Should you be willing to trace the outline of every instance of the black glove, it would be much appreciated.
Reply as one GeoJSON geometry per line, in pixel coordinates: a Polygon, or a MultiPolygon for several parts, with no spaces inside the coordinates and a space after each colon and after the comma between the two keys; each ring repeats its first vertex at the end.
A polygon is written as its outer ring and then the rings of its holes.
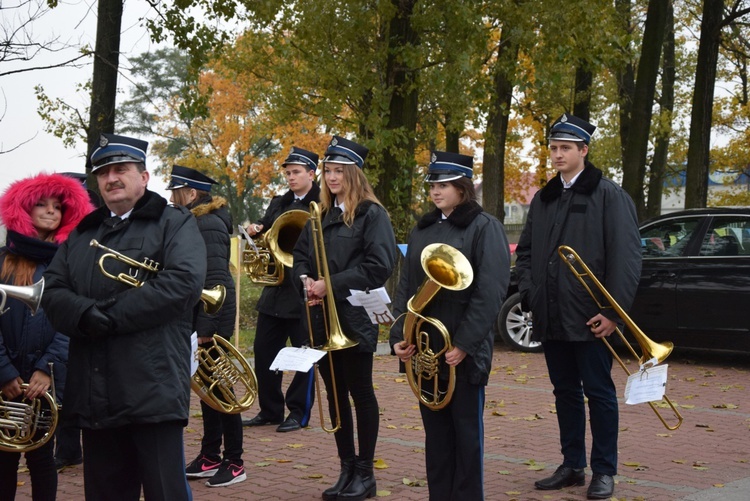
{"type": "Polygon", "coordinates": [[[79,327],[82,333],[92,338],[100,337],[113,330],[114,324],[111,318],[106,315],[102,310],[111,306],[115,301],[112,299],[98,302],[87,310],[83,314],[79,322],[79,327]]]}
{"type": "Polygon", "coordinates": [[[530,307],[528,303],[527,295],[525,294],[521,294],[521,308],[523,312],[529,312],[531,311],[530,307]]]}

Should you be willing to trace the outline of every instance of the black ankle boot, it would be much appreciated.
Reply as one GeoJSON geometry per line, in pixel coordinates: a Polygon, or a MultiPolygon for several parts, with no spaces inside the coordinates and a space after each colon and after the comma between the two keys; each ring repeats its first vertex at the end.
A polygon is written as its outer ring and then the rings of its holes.
{"type": "Polygon", "coordinates": [[[376,493],[376,483],[373,471],[373,461],[357,458],[355,462],[355,469],[353,477],[347,486],[339,493],[337,501],[362,501],[368,498],[374,497],[376,493]]]}
{"type": "Polygon", "coordinates": [[[331,487],[325,490],[322,495],[322,499],[326,501],[336,501],[339,494],[350,482],[354,474],[355,464],[355,458],[350,458],[348,459],[341,460],[341,472],[338,481],[331,487]]]}

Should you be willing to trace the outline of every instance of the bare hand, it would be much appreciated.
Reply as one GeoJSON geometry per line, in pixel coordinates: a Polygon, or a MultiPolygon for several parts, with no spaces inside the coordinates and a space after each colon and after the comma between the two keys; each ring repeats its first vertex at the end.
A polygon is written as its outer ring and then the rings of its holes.
{"type": "Polygon", "coordinates": [[[51,387],[51,377],[43,371],[37,370],[32,375],[26,391],[26,398],[30,399],[34,399],[39,397],[51,387]]]}
{"type": "Polygon", "coordinates": [[[446,363],[451,366],[456,366],[463,361],[466,356],[466,352],[461,349],[457,347],[453,347],[450,351],[447,352],[445,357],[446,359],[446,363]]]}
{"type": "Polygon", "coordinates": [[[264,226],[260,224],[251,224],[245,229],[248,234],[248,235],[252,237],[262,232],[264,226]]]}
{"type": "Polygon", "coordinates": [[[8,399],[13,399],[21,395],[23,392],[21,385],[23,383],[22,378],[18,377],[4,384],[1,389],[4,397],[8,399]]]}
{"type": "Polygon", "coordinates": [[[615,322],[609,319],[600,313],[590,319],[585,325],[590,326],[591,331],[596,338],[602,338],[610,336],[614,332],[617,325],[615,322]]]}
{"type": "Polygon", "coordinates": [[[416,352],[416,347],[414,344],[410,344],[405,341],[398,342],[393,347],[395,355],[404,363],[408,361],[416,352]]]}
{"type": "Polygon", "coordinates": [[[208,344],[213,344],[213,337],[208,336],[206,337],[198,337],[197,340],[199,345],[208,344]]]}
{"type": "Polygon", "coordinates": [[[326,296],[327,292],[326,285],[325,281],[321,279],[315,281],[309,280],[307,289],[308,291],[308,299],[312,301],[316,300],[319,302],[326,296]]]}

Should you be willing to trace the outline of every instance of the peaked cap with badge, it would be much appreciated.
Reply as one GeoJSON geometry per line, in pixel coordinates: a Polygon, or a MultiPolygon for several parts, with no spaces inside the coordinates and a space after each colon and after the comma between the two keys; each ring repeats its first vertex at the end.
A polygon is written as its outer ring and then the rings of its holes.
{"type": "Polygon", "coordinates": [[[325,153],[324,163],[355,164],[361,169],[370,150],[366,147],[347,139],[337,136],[333,136],[325,153]]]}
{"type": "Polygon", "coordinates": [[[428,183],[453,181],[463,177],[471,179],[473,175],[473,157],[471,156],[454,153],[439,151],[433,151],[425,180],[428,183]]]}
{"type": "Polygon", "coordinates": [[[282,164],[283,167],[290,164],[301,165],[305,166],[309,170],[316,171],[317,169],[319,158],[317,154],[301,148],[293,147],[285,160],[282,164]]]}
{"type": "Polygon", "coordinates": [[[92,166],[91,173],[103,167],[114,164],[123,163],[141,163],[145,165],[146,161],[146,151],[148,146],[148,142],[138,139],[114,134],[102,133],[99,141],[99,145],[93,152],[90,157],[92,166]]]}
{"type": "Polygon", "coordinates": [[[597,127],[582,119],[568,113],[564,113],[552,126],[550,132],[549,140],[569,141],[578,142],[583,142],[588,145],[594,132],[597,127]]]}
{"type": "Polygon", "coordinates": [[[178,165],[173,165],[167,190],[172,190],[186,187],[207,192],[210,192],[212,185],[218,182],[194,169],[178,165]]]}

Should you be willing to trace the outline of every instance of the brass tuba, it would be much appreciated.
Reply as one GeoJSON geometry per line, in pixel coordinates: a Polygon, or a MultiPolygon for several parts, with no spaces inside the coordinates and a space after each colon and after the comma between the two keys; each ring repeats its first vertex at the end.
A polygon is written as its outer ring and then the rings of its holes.
{"type": "Polygon", "coordinates": [[[439,387],[439,369],[441,358],[452,349],[450,334],[442,322],[438,318],[421,316],[421,312],[442,288],[455,291],[466,289],[473,282],[473,270],[468,259],[455,248],[446,244],[436,243],[425,247],[421,254],[421,265],[427,275],[415,294],[407,303],[407,311],[403,328],[403,337],[406,344],[416,344],[416,353],[405,363],[407,379],[414,393],[422,404],[432,410],[440,410],[450,402],[455,386],[455,366],[449,366],[449,376],[447,388],[443,391],[439,387]],[[442,337],[442,347],[437,353],[432,350],[429,333],[421,329],[424,323],[432,324],[442,337]]]}
{"type": "MultiPolygon", "coordinates": [[[[338,395],[336,391],[335,375],[333,370],[332,351],[355,347],[359,343],[348,338],[341,328],[333,294],[323,236],[321,214],[319,207],[316,202],[311,202],[309,216],[311,231],[311,244],[314,250],[319,278],[325,281],[327,294],[324,300],[324,327],[328,341],[318,349],[328,352],[331,375],[333,396],[336,419],[336,423],[332,423],[332,427],[326,429],[319,381],[315,372],[315,382],[322,429],[329,433],[334,433],[340,429],[341,423],[338,395]]],[[[301,276],[303,284],[304,301],[305,305],[311,346],[315,345],[313,329],[305,281],[307,276],[301,276]]]]}
{"type": "MultiPolygon", "coordinates": [[[[620,338],[641,365],[655,358],[661,364],[669,355],[674,348],[673,342],[657,343],[648,338],[611,295],[574,250],[570,246],[563,245],[558,247],[558,254],[587,291],[600,310],[611,309],[618,314],[635,338],[643,354],[639,357],[618,326],[615,330],[620,338]],[[596,287],[606,301],[606,305],[601,303],[587,282],[586,277],[596,287]],[[576,267],[580,266],[581,271],[576,267]]],[[[652,402],[647,402],[663,425],[670,430],[676,430],[682,424],[683,418],[675,406],[665,393],[663,399],[671,408],[677,420],[676,425],[670,426],[652,402]]],[[[630,372],[604,336],[602,340],[624,371],[630,376],[630,372]]]]}
{"type": "Polygon", "coordinates": [[[220,336],[216,335],[212,339],[212,345],[206,348],[199,346],[196,352],[198,368],[191,378],[191,389],[210,407],[220,412],[230,414],[237,414],[247,410],[252,406],[258,395],[258,385],[256,376],[253,369],[239,351],[227,340],[220,336]]]}
{"type": "Polygon", "coordinates": [[[14,298],[22,302],[31,309],[33,315],[36,313],[40,305],[45,283],[44,278],[42,278],[34,284],[26,286],[16,286],[0,284],[0,316],[8,310],[5,307],[8,296],[14,298]]]}
{"type": "Polygon", "coordinates": [[[271,227],[258,240],[256,248],[251,247],[243,251],[243,267],[247,276],[253,283],[266,286],[278,286],[284,281],[284,267],[291,267],[293,263],[293,257],[292,252],[298,238],[310,216],[309,212],[302,210],[291,210],[284,213],[276,219],[271,227]]]}
{"type": "MultiPolygon", "coordinates": [[[[147,277],[138,278],[140,272],[143,271],[145,275],[156,274],[159,270],[159,264],[153,260],[145,257],[142,263],[99,243],[96,239],[92,239],[89,246],[93,247],[100,248],[106,251],[98,260],[98,265],[101,272],[106,277],[133,287],[141,287],[144,283],[147,277]],[[130,266],[129,274],[123,272],[115,275],[107,271],[104,263],[106,259],[114,259],[130,266]]],[[[218,312],[223,304],[226,294],[226,288],[221,283],[210,289],[204,289],[201,294],[200,299],[203,304],[204,311],[209,314],[214,314],[218,312]]]]}
{"type": "MultiPolygon", "coordinates": [[[[52,381],[51,392],[44,392],[40,397],[29,400],[24,397],[20,402],[4,400],[2,390],[0,390],[0,451],[21,453],[35,450],[49,441],[53,436],[58,422],[59,410],[55,397],[53,364],[49,362],[50,376],[52,381]]],[[[21,386],[24,394],[28,388],[28,384],[24,382],[21,386]]]]}

